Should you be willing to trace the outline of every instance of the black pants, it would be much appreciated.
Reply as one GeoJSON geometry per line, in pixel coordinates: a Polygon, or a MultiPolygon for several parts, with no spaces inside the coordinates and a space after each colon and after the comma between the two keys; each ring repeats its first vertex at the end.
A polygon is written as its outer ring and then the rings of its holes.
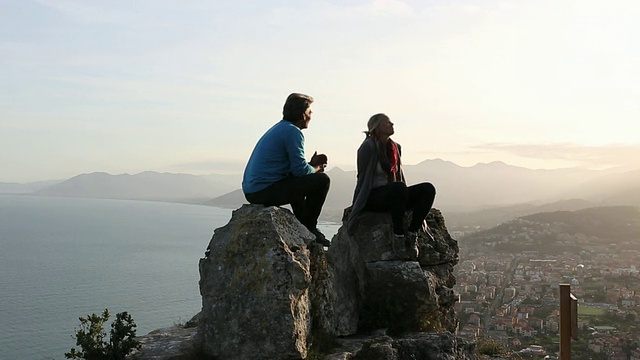
{"type": "Polygon", "coordinates": [[[368,198],[365,210],[377,212],[390,212],[392,217],[393,229],[395,234],[404,234],[403,223],[404,213],[409,210],[413,210],[411,223],[409,224],[408,231],[417,232],[432,207],[435,197],[436,191],[434,186],[430,183],[421,183],[407,187],[406,183],[398,182],[394,182],[372,189],[368,198]]]}
{"type": "Polygon", "coordinates": [[[267,206],[278,206],[290,204],[296,218],[311,231],[315,230],[323,206],[330,187],[330,178],[322,172],[312,174],[300,177],[288,177],[283,179],[264,189],[257,192],[245,194],[245,198],[252,204],[261,204],[267,206]]]}

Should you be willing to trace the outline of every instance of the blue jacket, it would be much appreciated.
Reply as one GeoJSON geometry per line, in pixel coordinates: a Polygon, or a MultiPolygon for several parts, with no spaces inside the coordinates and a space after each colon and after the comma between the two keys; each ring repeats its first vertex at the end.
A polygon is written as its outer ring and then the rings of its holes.
{"type": "Polygon", "coordinates": [[[243,177],[242,188],[244,193],[253,193],[261,190],[288,176],[303,176],[315,173],[315,169],[306,162],[304,151],[304,136],[300,128],[286,120],[281,120],[268,130],[257,143],[246,166],[243,177]]]}

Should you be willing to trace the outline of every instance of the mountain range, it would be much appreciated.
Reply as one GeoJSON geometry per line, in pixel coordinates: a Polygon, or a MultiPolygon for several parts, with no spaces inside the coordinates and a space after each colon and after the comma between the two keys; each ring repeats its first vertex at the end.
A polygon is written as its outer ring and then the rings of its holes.
{"type": "Polygon", "coordinates": [[[495,227],[463,236],[458,240],[466,252],[476,253],[489,251],[493,253],[511,253],[525,251],[534,251],[544,254],[557,254],[565,252],[579,254],[585,251],[595,253],[614,246],[621,251],[627,249],[640,250],[640,207],[630,206],[601,206],[572,211],[559,211],[538,213],[520,217],[503,223],[495,227]]]}
{"type": "Polygon", "coordinates": [[[12,183],[0,182],[0,194],[26,194],[34,192],[62,182],[64,180],[52,180],[48,181],[43,181],[27,183],[12,183]]]}
{"type": "Polygon", "coordinates": [[[181,202],[190,203],[202,203],[205,199],[214,198],[236,189],[238,185],[237,177],[230,175],[211,175],[201,176],[186,174],[162,173],[148,171],[132,175],[127,174],[113,175],[102,172],[78,175],[62,182],[34,191],[34,195],[51,196],[119,199],[148,200],[181,202]]]}
{"type": "MultiPolygon", "coordinates": [[[[408,185],[426,181],[433,183],[437,189],[435,207],[443,211],[449,227],[466,226],[488,227],[517,217],[544,211],[575,210],[604,205],[640,205],[640,170],[625,172],[610,170],[561,169],[553,170],[535,170],[509,165],[502,162],[483,163],[465,168],[447,160],[427,160],[415,165],[404,165],[408,185]]],[[[113,175],[101,172],[78,175],[67,180],[24,184],[0,183],[0,193],[20,193],[36,195],[166,201],[200,204],[236,209],[246,202],[240,188],[242,174],[224,175],[215,174],[201,175],[162,173],[148,171],[131,175],[127,174],[113,175]]],[[[322,215],[325,220],[339,221],[343,210],[351,204],[356,177],[355,171],[346,171],[335,167],[327,172],[331,179],[331,187],[322,215]]]]}

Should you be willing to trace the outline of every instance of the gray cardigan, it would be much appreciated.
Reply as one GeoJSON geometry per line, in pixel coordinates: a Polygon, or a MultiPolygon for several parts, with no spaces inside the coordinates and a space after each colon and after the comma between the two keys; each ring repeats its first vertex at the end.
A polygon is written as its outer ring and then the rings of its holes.
{"type": "MultiPolygon", "coordinates": [[[[351,234],[356,229],[357,221],[363,210],[367,202],[370,193],[372,189],[372,184],[377,165],[379,161],[374,138],[371,136],[364,140],[357,152],[357,180],[350,212],[347,219],[347,231],[351,234]]],[[[406,184],[403,170],[401,165],[401,161],[399,158],[400,172],[400,180],[406,184]]],[[[399,156],[401,155],[401,146],[397,143],[399,156]]]]}

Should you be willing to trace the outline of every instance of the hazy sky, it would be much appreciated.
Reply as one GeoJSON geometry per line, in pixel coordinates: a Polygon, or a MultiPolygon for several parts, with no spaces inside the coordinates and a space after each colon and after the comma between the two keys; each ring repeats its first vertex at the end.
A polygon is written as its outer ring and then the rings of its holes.
{"type": "Polygon", "coordinates": [[[280,119],[283,102],[290,92],[304,92],[316,98],[313,121],[305,132],[307,154],[316,150],[328,154],[330,165],[353,170],[356,150],[362,140],[368,117],[385,111],[396,125],[394,139],[403,145],[403,160],[407,165],[438,157],[465,166],[498,160],[531,168],[583,167],[596,168],[620,166],[631,169],[640,168],[640,2],[591,0],[469,1],[444,0],[306,1],[275,0],[255,1],[174,1],[0,0],[0,182],[21,182],[66,178],[82,173],[101,171],[117,174],[149,170],[198,174],[241,172],[255,142],[265,130],[280,119]]]}

